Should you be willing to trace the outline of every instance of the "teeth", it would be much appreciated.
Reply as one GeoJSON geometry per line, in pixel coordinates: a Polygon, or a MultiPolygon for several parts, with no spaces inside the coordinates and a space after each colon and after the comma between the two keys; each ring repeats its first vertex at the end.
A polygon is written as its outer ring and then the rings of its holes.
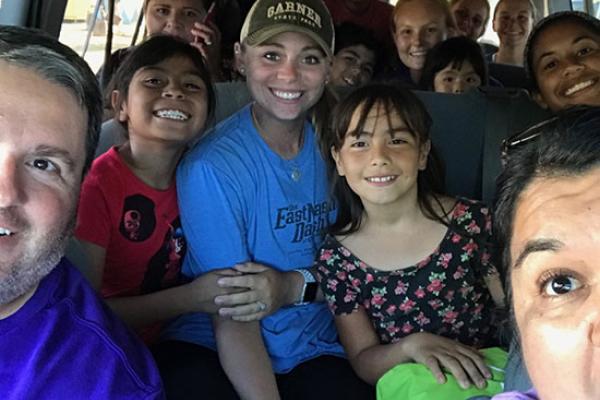
{"type": "Polygon", "coordinates": [[[294,92],[278,91],[274,90],[273,92],[275,96],[276,96],[285,100],[292,100],[296,99],[300,97],[302,93],[300,92],[294,92]]]}
{"type": "Polygon", "coordinates": [[[161,118],[170,119],[180,121],[185,121],[189,119],[189,115],[179,110],[169,109],[165,110],[160,110],[155,112],[155,115],[161,118]]]}
{"type": "Polygon", "coordinates": [[[356,82],[351,78],[346,78],[346,76],[343,80],[350,86],[352,86],[356,85],[356,82]]]}
{"type": "Polygon", "coordinates": [[[9,236],[13,234],[10,230],[3,228],[0,227],[0,236],[9,236]]]}
{"type": "Polygon", "coordinates": [[[367,181],[375,183],[383,183],[393,181],[395,178],[395,176],[384,176],[382,177],[373,177],[367,178],[367,181]]]}
{"type": "Polygon", "coordinates": [[[570,96],[575,93],[588,87],[592,85],[593,85],[594,81],[592,80],[587,80],[589,81],[582,82],[575,85],[566,90],[565,93],[566,96],[570,96]]]}
{"type": "Polygon", "coordinates": [[[425,51],[415,51],[410,53],[410,55],[414,57],[421,57],[426,56],[427,52],[425,51]]]}

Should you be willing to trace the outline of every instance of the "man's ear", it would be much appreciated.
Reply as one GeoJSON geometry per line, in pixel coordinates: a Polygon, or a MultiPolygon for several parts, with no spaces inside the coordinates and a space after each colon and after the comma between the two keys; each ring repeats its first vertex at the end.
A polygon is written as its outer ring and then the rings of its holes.
{"type": "Polygon", "coordinates": [[[121,95],[118,90],[113,90],[111,94],[111,104],[114,111],[115,109],[115,117],[118,121],[122,122],[126,122],[128,118],[127,106],[126,101],[123,100],[121,95]]]}
{"type": "Polygon", "coordinates": [[[330,149],[331,155],[333,159],[335,162],[337,171],[339,176],[344,176],[345,172],[342,164],[341,163],[339,156],[339,152],[332,146],[330,149]]]}
{"type": "Polygon", "coordinates": [[[234,63],[235,68],[241,75],[245,76],[246,72],[246,68],[244,64],[242,55],[243,51],[242,46],[240,42],[236,42],[235,44],[234,42],[234,63]]]}
{"type": "Polygon", "coordinates": [[[542,108],[544,109],[548,109],[549,107],[547,103],[543,100],[543,98],[540,93],[536,91],[532,91],[532,92],[531,96],[536,103],[542,108]]]}

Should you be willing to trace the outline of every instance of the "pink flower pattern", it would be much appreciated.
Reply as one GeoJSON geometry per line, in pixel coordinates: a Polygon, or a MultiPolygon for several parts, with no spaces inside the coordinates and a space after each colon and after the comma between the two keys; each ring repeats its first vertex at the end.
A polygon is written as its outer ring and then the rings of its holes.
{"type": "Polygon", "coordinates": [[[365,309],[382,343],[394,342],[411,333],[425,331],[450,337],[464,344],[476,346],[486,344],[494,332],[491,317],[494,305],[484,280],[485,276],[497,274],[492,255],[492,234],[491,212],[481,203],[460,198],[453,211],[447,234],[442,242],[434,252],[413,266],[393,271],[385,271],[374,269],[358,258],[331,236],[326,237],[316,264],[322,288],[331,311],[336,315],[349,314],[361,307],[365,309]]]}

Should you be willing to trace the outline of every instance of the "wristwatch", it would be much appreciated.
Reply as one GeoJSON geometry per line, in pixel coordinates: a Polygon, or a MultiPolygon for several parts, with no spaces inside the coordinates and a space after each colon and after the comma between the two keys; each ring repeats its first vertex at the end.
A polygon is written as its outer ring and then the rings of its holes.
{"type": "Polygon", "coordinates": [[[307,269],[294,269],[294,271],[299,273],[303,276],[304,280],[304,284],[301,293],[300,300],[293,305],[303,305],[311,303],[315,301],[317,293],[318,288],[318,284],[315,279],[312,273],[307,269]]]}

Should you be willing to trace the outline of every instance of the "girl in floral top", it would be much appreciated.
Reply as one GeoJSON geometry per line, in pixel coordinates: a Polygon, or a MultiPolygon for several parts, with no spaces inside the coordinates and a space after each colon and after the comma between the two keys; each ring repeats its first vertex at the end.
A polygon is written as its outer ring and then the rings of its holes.
{"type": "Polygon", "coordinates": [[[386,372],[399,363],[414,362],[426,365],[440,383],[446,382],[442,369],[450,371],[462,387],[484,387],[491,374],[477,348],[488,344],[494,336],[491,320],[492,311],[504,301],[499,276],[491,257],[491,217],[489,209],[479,202],[443,195],[443,172],[432,149],[429,134],[431,119],[419,99],[406,89],[380,84],[365,87],[354,92],[339,104],[333,123],[333,131],[325,144],[330,151],[338,173],[333,179],[339,202],[338,218],[320,251],[317,263],[322,289],[335,317],[340,337],[352,366],[361,378],[373,384],[386,372]]]}

